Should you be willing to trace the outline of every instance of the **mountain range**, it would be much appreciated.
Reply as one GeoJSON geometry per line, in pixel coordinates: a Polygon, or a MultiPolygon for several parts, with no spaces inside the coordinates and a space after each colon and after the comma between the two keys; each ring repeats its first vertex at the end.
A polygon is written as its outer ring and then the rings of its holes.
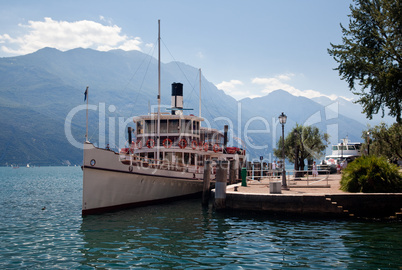
{"type": "MultiPolygon", "coordinates": [[[[23,164],[42,165],[59,165],[82,164],[82,150],[80,146],[84,140],[86,129],[86,122],[84,92],[88,85],[89,115],[89,139],[103,148],[106,144],[115,149],[123,147],[126,140],[126,127],[132,125],[131,116],[156,111],[157,97],[157,59],[138,51],[124,51],[118,50],[103,52],[80,48],[64,52],[49,48],[44,48],[34,53],[16,57],[0,58],[0,122],[2,129],[0,136],[0,165],[23,164]]],[[[285,127],[285,133],[289,132],[296,124],[315,125],[325,132],[330,134],[332,143],[336,143],[347,135],[351,141],[361,141],[361,135],[366,126],[357,120],[342,113],[353,104],[345,100],[314,100],[303,97],[297,97],[279,89],[263,97],[237,101],[203,77],[201,77],[201,113],[205,120],[203,125],[222,130],[225,124],[229,125],[229,136],[231,145],[239,143],[246,147],[250,160],[262,156],[268,159],[273,158],[272,151],[281,135],[281,128],[277,118],[282,111],[289,117],[285,127]]],[[[194,109],[188,113],[199,115],[199,70],[180,62],[161,63],[161,96],[162,112],[166,112],[165,108],[170,106],[171,82],[181,82],[184,86],[184,107],[194,109]]]]}

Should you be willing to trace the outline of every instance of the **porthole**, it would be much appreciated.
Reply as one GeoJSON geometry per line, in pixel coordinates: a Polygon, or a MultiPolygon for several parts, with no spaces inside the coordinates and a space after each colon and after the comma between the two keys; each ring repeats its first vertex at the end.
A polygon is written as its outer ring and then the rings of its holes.
{"type": "Polygon", "coordinates": [[[92,159],[90,162],[91,167],[92,166],[95,166],[96,162],[95,159],[92,159]]]}

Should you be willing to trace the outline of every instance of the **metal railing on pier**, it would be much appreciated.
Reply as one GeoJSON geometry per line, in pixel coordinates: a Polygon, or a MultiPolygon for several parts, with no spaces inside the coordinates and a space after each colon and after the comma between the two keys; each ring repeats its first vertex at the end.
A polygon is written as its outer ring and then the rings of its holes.
{"type": "MultiPolygon", "coordinates": [[[[325,183],[327,187],[329,185],[328,180],[330,172],[329,170],[317,170],[317,174],[313,175],[313,170],[288,170],[284,173],[286,173],[286,182],[289,187],[296,186],[310,186],[325,183]]],[[[276,170],[247,170],[247,175],[246,179],[249,183],[249,181],[258,181],[267,180],[270,182],[276,182],[282,181],[282,172],[281,168],[276,170]]]]}

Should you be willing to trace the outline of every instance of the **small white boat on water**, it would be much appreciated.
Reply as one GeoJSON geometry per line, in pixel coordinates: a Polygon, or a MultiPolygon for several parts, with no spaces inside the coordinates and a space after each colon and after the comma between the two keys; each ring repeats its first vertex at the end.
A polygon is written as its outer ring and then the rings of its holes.
{"type": "Polygon", "coordinates": [[[337,164],[342,162],[343,161],[350,162],[362,155],[361,150],[361,143],[359,142],[351,142],[346,138],[341,140],[341,142],[336,145],[332,145],[332,153],[331,155],[327,155],[320,166],[320,169],[324,169],[324,167],[330,168],[331,172],[336,172],[336,168],[337,164]]]}
{"type": "MultiPolygon", "coordinates": [[[[87,215],[122,209],[142,205],[159,203],[172,200],[191,197],[201,193],[203,189],[203,181],[204,165],[206,161],[212,161],[211,179],[214,179],[214,165],[217,160],[233,160],[237,168],[241,168],[246,161],[245,150],[237,147],[227,147],[227,130],[221,132],[215,129],[201,128],[202,117],[191,114],[185,115],[183,105],[183,85],[179,83],[172,83],[172,107],[170,112],[160,112],[160,84],[159,82],[158,93],[158,112],[134,117],[135,128],[128,127],[128,144],[117,152],[97,147],[89,141],[87,135],[84,145],[83,180],[83,191],[82,214],[87,215]]],[[[160,82],[160,68],[157,76],[160,82]]]]}

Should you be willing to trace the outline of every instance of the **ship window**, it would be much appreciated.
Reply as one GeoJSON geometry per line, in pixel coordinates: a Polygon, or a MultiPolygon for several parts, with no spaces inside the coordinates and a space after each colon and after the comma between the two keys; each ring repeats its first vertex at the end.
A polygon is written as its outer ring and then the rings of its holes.
{"type": "Polygon", "coordinates": [[[223,137],[218,133],[213,133],[211,137],[210,142],[213,144],[220,144],[222,143],[221,140],[223,137]]]}
{"type": "Polygon", "coordinates": [[[168,132],[171,133],[178,133],[179,131],[179,120],[169,120],[168,125],[168,132]]]}
{"type": "Polygon", "coordinates": [[[357,150],[360,150],[361,145],[356,144],[355,146],[357,150]]]}
{"type": "Polygon", "coordinates": [[[341,151],[342,150],[347,150],[346,145],[343,145],[339,147],[341,151]]]}
{"type": "Polygon", "coordinates": [[[148,132],[148,121],[144,121],[144,131],[145,133],[148,132]]]}
{"type": "Polygon", "coordinates": [[[199,122],[198,121],[194,121],[193,124],[193,133],[195,134],[199,134],[199,122]]]}
{"type": "Polygon", "coordinates": [[[160,133],[167,133],[167,120],[160,120],[160,133]]]}
{"type": "Polygon", "coordinates": [[[355,150],[355,147],[353,145],[349,145],[348,148],[348,150],[355,150]]]}
{"type": "Polygon", "coordinates": [[[167,163],[171,163],[169,164],[173,163],[173,157],[171,152],[166,152],[165,155],[165,159],[169,162],[167,163]]]}
{"type": "Polygon", "coordinates": [[[176,152],[175,155],[175,159],[178,164],[181,165],[183,164],[182,155],[182,153],[178,152],[176,152]]]}
{"type": "Polygon", "coordinates": [[[189,153],[184,153],[183,162],[185,164],[189,164],[190,160],[190,156],[189,153]]]}
{"type": "Polygon", "coordinates": [[[189,120],[182,120],[181,123],[181,133],[191,133],[191,121],[189,120]]]}
{"type": "Polygon", "coordinates": [[[151,120],[147,120],[146,122],[145,120],[145,133],[155,133],[156,131],[155,125],[155,121],[151,120]]]}
{"type": "Polygon", "coordinates": [[[335,151],[338,150],[338,146],[334,145],[332,149],[333,150],[335,151]]]}
{"type": "Polygon", "coordinates": [[[137,121],[137,134],[143,134],[144,130],[143,129],[143,121],[139,121],[138,123],[137,121]]]}
{"type": "Polygon", "coordinates": [[[191,153],[191,165],[195,165],[195,154],[193,153],[191,153]]]}

